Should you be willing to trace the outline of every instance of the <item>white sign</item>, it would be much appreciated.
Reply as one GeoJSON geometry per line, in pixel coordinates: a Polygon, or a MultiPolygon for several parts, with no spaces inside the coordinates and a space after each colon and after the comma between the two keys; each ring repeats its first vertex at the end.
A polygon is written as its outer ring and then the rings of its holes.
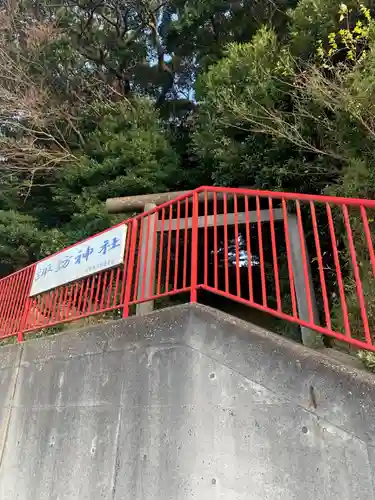
{"type": "Polygon", "coordinates": [[[90,239],[84,241],[73,246],[38,263],[36,269],[30,292],[30,297],[60,286],[113,267],[119,265],[123,262],[126,240],[127,226],[123,224],[114,228],[108,230],[90,239]]]}

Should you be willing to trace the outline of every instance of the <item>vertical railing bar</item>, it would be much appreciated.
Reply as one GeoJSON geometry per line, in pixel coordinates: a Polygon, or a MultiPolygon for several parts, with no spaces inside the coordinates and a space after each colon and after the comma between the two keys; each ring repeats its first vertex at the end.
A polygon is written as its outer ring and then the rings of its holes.
{"type": "Polygon", "coordinates": [[[78,290],[79,286],[79,282],[76,282],[75,285],[74,294],[73,299],[72,306],[74,310],[72,317],[75,317],[75,315],[77,308],[76,309],[77,302],[78,290]]]}
{"type": "Polygon", "coordinates": [[[366,208],[362,205],[360,208],[361,212],[361,215],[363,223],[367,244],[369,251],[370,258],[374,279],[375,277],[375,256],[371,233],[370,230],[367,215],[366,208]]]}
{"type": "Polygon", "coordinates": [[[158,273],[157,276],[157,295],[159,295],[161,290],[161,282],[162,270],[164,239],[165,217],[165,208],[161,208],[161,228],[160,232],[159,251],[158,273]]]}
{"type": "MultiPolygon", "coordinates": [[[[121,304],[121,302],[119,303],[118,304],[117,297],[120,279],[121,271],[123,271],[123,270],[119,265],[116,269],[116,274],[115,285],[111,307],[116,307],[116,306],[121,304]]],[[[126,257],[125,256],[123,264],[124,269],[127,265],[126,257]]],[[[126,247],[126,251],[128,247],[128,245],[127,244],[126,247]]],[[[125,250],[125,254],[126,256],[126,252],[125,250]]]]}
{"type": "Polygon", "coordinates": [[[111,295],[113,283],[114,274],[114,270],[113,267],[110,271],[109,284],[108,288],[106,305],[106,309],[109,309],[111,305],[111,295]]]}
{"type": "Polygon", "coordinates": [[[90,294],[88,300],[88,304],[90,312],[93,312],[94,305],[93,302],[94,293],[95,289],[95,285],[97,281],[97,276],[95,273],[92,277],[90,289],[90,294]]]}
{"type": "Polygon", "coordinates": [[[61,321],[61,306],[63,299],[65,290],[65,286],[63,284],[60,288],[60,292],[58,300],[58,304],[57,302],[56,307],[57,314],[55,318],[55,322],[60,321],[61,321]]]}
{"type": "Polygon", "coordinates": [[[45,306],[45,302],[43,294],[38,296],[34,296],[31,298],[30,311],[35,311],[32,313],[31,324],[27,326],[29,327],[27,328],[33,327],[31,328],[44,326],[45,319],[43,313],[42,315],[42,311],[45,306]],[[38,301],[38,306],[37,304],[38,301]]]}
{"type": "Polygon", "coordinates": [[[69,292],[69,299],[68,299],[66,315],[67,319],[69,319],[70,315],[70,311],[72,306],[73,296],[74,285],[71,283],[68,288],[69,292]]]}
{"type": "Polygon", "coordinates": [[[314,202],[310,200],[310,206],[314,236],[316,250],[319,269],[320,282],[322,289],[323,303],[324,307],[326,324],[327,328],[331,329],[331,321],[329,303],[325,278],[324,271],[323,259],[321,249],[318,227],[314,202]]]}
{"type": "Polygon", "coordinates": [[[49,324],[53,322],[55,318],[56,309],[58,300],[61,289],[62,288],[58,287],[53,290],[53,298],[51,312],[48,323],[49,324]]]}
{"type": "Polygon", "coordinates": [[[281,300],[280,283],[279,272],[277,255],[277,251],[275,229],[274,217],[273,206],[273,202],[271,197],[269,197],[270,226],[272,251],[273,261],[274,274],[276,297],[277,305],[277,309],[280,313],[282,310],[281,300]]]}
{"type": "Polygon", "coordinates": [[[288,269],[290,288],[292,307],[293,318],[298,318],[297,306],[296,301],[295,291],[294,276],[292,260],[291,241],[290,243],[289,229],[288,216],[286,203],[285,198],[282,198],[282,205],[284,225],[285,241],[286,245],[287,259],[288,269]]]}
{"type": "Polygon", "coordinates": [[[50,291],[33,297],[32,307],[37,308],[37,313],[38,315],[36,321],[33,326],[37,326],[36,325],[44,327],[48,322],[47,318],[49,313],[48,312],[48,308],[50,307],[49,303],[50,291]]]}
{"type": "MultiPolygon", "coordinates": [[[[141,292],[141,297],[137,297],[142,299],[145,298],[146,283],[147,273],[149,254],[150,239],[151,225],[151,217],[154,217],[153,216],[154,211],[152,214],[147,216],[144,218],[147,224],[146,235],[146,240],[144,257],[144,261],[143,263],[144,269],[140,270],[142,271],[141,292]]],[[[149,290],[147,290],[147,296],[149,296],[149,290]]]]}
{"type": "Polygon", "coordinates": [[[168,237],[167,251],[166,266],[165,288],[164,292],[168,292],[169,290],[170,267],[171,263],[171,249],[172,231],[173,213],[172,209],[172,205],[170,205],[169,208],[169,216],[168,237]]]}
{"type": "Polygon", "coordinates": [[[6,282],[3,278],[1,281],[0,279],[0,320],[3,316],[4,302],[4,297],[6,282]]]}
{"type": "Polygon", "coordinates": [[[63,285],[62,284],[60,292],[59,301],[56,307],[57,307],[57,317],[55,318],[55,322],[57,321],[61,321],[61,305],[63,302],[64,297],[65,293],[65,288],[67,288],[63,285]]]}
{"type": "Polygon", "coordinates": [[[229,294],[229,259],[228,236],[228,228],[227,205],[227,195],[225,192],[223,195],[223,206],[224,234],[224,259],[225,281],[225,292],[229,294]]]}
{"type": "Polygon", "coordinates": [[[235,194],[234,197],[234,217],[235,239],[235,243],[236,265],[236,289],[237,297],[241,297],[241,288],[240,267],[239,244],[239,239],[238,216],[238,201],[237,194],[235,194]]]}
{"type": "Polygon", "coordinates": [[[204,191],[204,285],[208,285],[208,195],[207,191],[204,191]]]}
{"type": "Polygon", "coordinates": [[[10,333],[14,333],[12,330],[14,322],[13,319],[14,319],[15,307],[14,308],[17,298],[17,293],[22,274],[21,272],[11,278],[12,287],[9,291],[10,298],[9,305],[7,313],[7,317],[6,322],[7,322],[10,333]]]}
{"type": "Polygon", "coordinates": [[[10,308],[11,310],[13,296],[11,292],[11,287],[12,283],[15,278],[14,276],[11,276],[8,280],[7,282],[5,298],[5,304],[6,302],[4,313],[4,324],[8,326],[8,319],[10,308]]]}
{"type": "Polygon", "coordinates": [[[24,339],[24,333],[28,328],[31,305],[33,301],[33,298],[28,295],[30,294],[28,294],[24,305],[24,309],[21,318],[20,325],[19,323],[17,338],[18,342],[22,342],[24,339]]]}
{"type": "Polygon", "coordinates": [[[56,303],[56,313],[55,317],[54,322],[61,321],[61,304],[63,299],[65,288],[65,286],[60,286],[59,289],[60,290],[58,299],[56,303]]]}
{"type": "Polygon", "coordinates": [[[105,297],[106,293],[106,289],[108,277],[108,271],[105,271],[104,274],[103,284],[101,294],[100,307],[100,311],[103,310],[104,306],[105,297]]]}
{"type": "MultiPolygon", "coordinates": [[[[84,314],[85,314],[85,309],[83,306],[83,314],[81,309],[83,296],[84,296],[84,288],[85,288],[84,284],[86,283],[82,279],[80,287],[80,291],[76,310],[77,314],[79,314],[74,317],[79,317],[83,315],[84,314]]],[[[95,298],[94,311],[98,310],[97,309],[98,296],[100,288],[100,284],[102,273],[101,271],[98,276],[98,285],[97,283],[98,288],[97,289],[95,298]]]]}
{"type": "Polygon", "coordinates": [[[268,307],[267,302],[267,293],[264,260],[263,239],[262,232],[262,226],[260,206],[260,201],[259,196],[256,196],[256,210],[257,216],[258,238],[259,253],[260,263],[261,278],[262,298],[262,303],[264,307],[268,307]]]}
{"type": "Polygon", "coordinates": [[[84,295],[83,304],[83,313],[86,314],[87,310],[87,305],[88,301],[89,291],[91,289],[93,280],[93,276],[90,276],[85,278],[86,283],[84,295]]]}
{"type": "Polygon", "coordinates": [[[306,246],[302,219],[301,208],[299,200],[296,200],[296,204],[297,222],[299,233],[301,248],[302,256],[303,271],[306,290],[306,295],[308,311],[309,321],[312,325],[315,323],[311,296],[312,292],[310,284],[307,257],[306,246]]]}
{"type": "Polygon", "coordinates": [[[213,194],[213,200],[214,222],[214,285],[217,290],[219,286],[218,284],[219,280],[218,279],[218,236],[217,215],[217,194],[215,191],[213,194]]]}
{"type": "Polygon", "coordinates": [[[189,211],[189,200],[187,197],[185,200],[185,220],[184,241],[184,257],[183,278],[183,288],[186,288],[187,280],[187,260],[188,240],[188,232],[189,230],[188,225],[189,221],[188,217],[189,211]]]}
{"type": "Polygon", "coordinates": [[[356,286],[357,293],[360,309],[364,330],[366,341],[369,345],[372,345],[372,342],[366,310],[366,306],[364,298],[362,282],[360,276],[358,264],[355,247],[353,239],[353,235],[350,223],[349,215],[347,206],[343,204],[342,208],[347,235],[353,270],[356,286]]]}
{"type": "Polygon", "coordinates": [[[48,324],[51,308],[52,310],[52,298],[51,291],[46,292],[42,293],[41,298],[41,315],[42,313],[41,323],[43,327],[48,324]]]}
{"type": "Polygon", "coordinates": [[[67,301],[67,296],[69,288],[69,284],[66,284],[65,286],[64,297],[62,303],[63,301],[63,311],[62,318],[60,319],[64,320],[66,319],[67,301]]]}
{"type": "MultiPolygon", "coordinates": [[[[133,238],[135,238],[135,245],[137,238],[138,223],[135,218],[131,223],[127,225],[126,236],[126,241],[125,254],[123,263],[122,268],[122,276],[120,296],[120,301],[119,305],[124,306],[125,296],[126,283],[129,278],[130,274],[132,281],[134,270],[130,268],[129,262],[131,249],[133,238]],[[129,231],[130,233],[130,242],[129,239],[129,231]]],[[[121,276],[121,268],[117,268],[119,269],[118,275],[121,276]]],[[[117,290],[115,294],[116,300],[116,306],[117,304],[117,290]]],[[[132,262],[132,267],[134,264],[134,258],[132,262]]],[[[129,297],[129,303],[131,295],[129,297]]],[[[123,313],[124,315],[124,308],[123,313]]],[[[135,246],[134,249],[135,252],[135,246]]]]}
{"type": "Polygon", "coordinates": [[[198,274],[198,227],[199,207],[198,205],[199,201],[197,192],[193,192],[193,197],[192,223],[192,241],[191,264],[191,289],[190,300],[193,304],[197,302],[197,296],[198,274]]]}
{"type": "Polygon", "coordinates": [[[174,290],[177,290],[178,282],[179,257],[180,235],[180,222],[181,212],[180,201],[178,201],[177,204],[177,211],[176,218],[177,216],[176,229],[176,235],[175,256],[175,260],[174,279],[174,290]]]}
{"type": "Polygon", "coordinates": [[[126,280],[125,279],[125,270],[124,273],[125,291],[124,295],[123,308],[123,318],[128,317],[129,313],[129,303],[131,299],[131,295],[134,276],[134,265],[135,261],[136,245],[138,237],[138,221],[135,219],[131,225],[131,236],[129,252],[129,261],[124,263],[124,269],[127,265],[126,280]]]}
{"type": "Polygon", "coordinates": [[[144,217],[143,217],[139,220],[141,220],[139,238],[138,248],[139,250],[137,254],[137,262],[135,280],[133,295],[133,301],[137,300],[137,296],[138,290],[139,280],[141,261],[141,252],[143,241],[143,237],[144,217]]]}
{"type": "Polygon", "coordinates": [[[157,247],[158,247],[157,242],[157,237],[159,221],[159,211],[155,210],[153,214],[153,224],[152,247],[150,275],[148,286],[148,296],[153,296],[155,292],[155,281],[156,269],[157,247]]]}
{"type": "MultiPolygon", "coordinates": [[[[50,299],[51,291],[50,291],[42,293],[38,297],[38,312],[41,316],[40,321],[37,322],[41,324],[41,326],[45,326],[48,322],[49,312],[48,313],[50,306],[50,299]],[[39,297],[40,299],[40,304],[39,301],[39,297]]],[[[35,306],[35,301],[34,304],[35,306]]]]}
{"type": "Polygon", "coordinates": [[[249,298],[250,302],[254,302],[253,291],[253,287],[252,264],[251,241],[250,229],[249,212],[248,196],[246,194],[245,199],[245,211],[246,233],[246,246],[248,265],[248,269],[249,291],[249,298]]]}
{"type": "Polygon", "coordinates": [[[36,266],[34,265],[27,268],[24,274],[25,277],[23,285],[23,290],[25,291],[22,302],[23,302],[23,312],[21,316],[20,322],[17,327],[18,330],[17,335],[17,339],[19,343],[23,341],[24,330],[25,331],[29,315],[30,307],[32,299],[29,297],[36,266]]]}
{"type": "Polygon", "coordinates": [[[14,279],[14,283],[12,293],[12,300],[9,317],[9,329],[12,334],[16,333],[15,325],[17,320],[17,311],[16,304],[17,306],[17,301],[20,297],[22,280],[24,272],[19,272],[14,279]]]}
{"type": "Polygon", "coordinates": [[[345,333],[349,338],[351,336],[350,327],[348,319],[348,313],[346,300],[345,295],[345,291],[342,278],[341,269],[337,247],[337,243],[334,226],[330,204],[328,203],[325,204],[327,214],[333,253],[334,260],[337,278],[340,298],[343,317],[345,333]]]}

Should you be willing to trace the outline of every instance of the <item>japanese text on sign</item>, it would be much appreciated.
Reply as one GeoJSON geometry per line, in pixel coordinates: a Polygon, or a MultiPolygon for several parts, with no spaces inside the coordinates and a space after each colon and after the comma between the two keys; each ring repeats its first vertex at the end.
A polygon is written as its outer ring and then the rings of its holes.
{"type": "Polygon", "coordinates": [[[90,239],[75,245],[38,263],[36,269],[31,288],[30,297],[60,286],[77,280],[103,270],[119,265],[123,262],[126,240],[127,226],[123,224],[90,239]]]}

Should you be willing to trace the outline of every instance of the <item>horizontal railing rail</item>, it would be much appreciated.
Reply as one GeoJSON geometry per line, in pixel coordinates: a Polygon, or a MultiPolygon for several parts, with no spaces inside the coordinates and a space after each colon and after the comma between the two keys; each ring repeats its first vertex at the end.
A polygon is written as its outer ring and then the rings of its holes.
{"type": "MultiPolygon", "coordinates": [[[[311,346],[324,335],[357,347],[375,351],[374,338],[375,316],[375,264],[374,239],[375,200],[369,200],[219,187],[202,187],[125,221],[114,228],[126,225],[126,238],[121,262],[55,286],[48,287],[48,278],[55,275],[43,275],[47,284],[40,292],[34,293],[36,273],[40,273],[41,263],[49,264],[51,256],[0,279],[0,338],[17,336],[20,341],[26,333],[99,314],[114,312],[120,317],[126,317],[138,306],[179,294],[185,295],[183,300],[198,301],[200,290],[268,314],[278,320],[285,320],[301,327],[302,341],[311,346]]],[[[103,232],[58,252],[53,257],[64,256],[63,265],[69,265],[66,255],[83,246],[89,247],[94,238],[107,235],[103,232]]],[[[91,254],[87,251],[87,263],[91,254]]]]}

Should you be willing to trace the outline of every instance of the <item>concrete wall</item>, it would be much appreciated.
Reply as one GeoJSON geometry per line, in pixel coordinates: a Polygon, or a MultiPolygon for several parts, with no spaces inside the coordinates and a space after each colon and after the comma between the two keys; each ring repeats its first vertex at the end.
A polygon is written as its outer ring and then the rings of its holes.
{"type": "Polygon", "coordinates": [[[374,462],[375,392],[373,376],[338,364],[301,346],[210,309],[199,306],[180,306],[140,317],[0,349],[0,500],[60,500],[67,499],[146,500],[219,499],[231,500],[268,499],[273,500],[312,499],[374,499],[374,462]]]}

